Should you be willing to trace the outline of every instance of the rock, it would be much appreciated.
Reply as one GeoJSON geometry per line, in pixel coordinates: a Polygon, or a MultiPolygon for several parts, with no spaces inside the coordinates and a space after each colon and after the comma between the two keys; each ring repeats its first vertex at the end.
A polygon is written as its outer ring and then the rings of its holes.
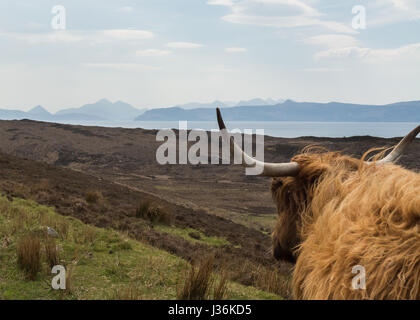
{"type": "Polygon", "coordinates": [[[52,237],[57,238],[59,237],[59,234],[52,228],[47,226],[47,234],[52,237]]]}

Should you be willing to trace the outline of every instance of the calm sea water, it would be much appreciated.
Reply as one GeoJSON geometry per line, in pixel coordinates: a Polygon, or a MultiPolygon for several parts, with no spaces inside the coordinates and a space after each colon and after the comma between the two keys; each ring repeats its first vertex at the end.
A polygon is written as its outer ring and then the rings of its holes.
{"type": "MultiPolygon", "coordinates": [[[[304,136],[329,137],[339,137],[362,136],[367,135],[387,138],[404,136],[420,123],[398,122],[276,122],[261,121],[249,122],[226,121],[229,130],[239,129],[242,133],[244,129],[252,129],[254,134],[256,129],[263,129],[265,135],[277,137],[292,138],[304,136]]],[[[179,129],[179,123],[175,121],[62,121],[59,123],[92,126],[155,129],[179,129]]],[[[210,130],[218,128],[216,121],[190,121],[188,124],[188,129],[193,129],[210,130]]]]}

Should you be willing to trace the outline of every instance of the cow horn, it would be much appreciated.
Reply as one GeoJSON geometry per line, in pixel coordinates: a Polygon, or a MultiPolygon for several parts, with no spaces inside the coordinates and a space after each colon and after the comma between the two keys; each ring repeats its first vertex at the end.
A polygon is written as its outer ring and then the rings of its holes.
{"type": "Polygon", "coordinates": [[[269,177],[296,176],[299,172],[299,167],[298,163],[294,162],[284,163],[268,163],[260,161],[251,157],[242,150],[234,141],[233,137],[231,137],[227,130],[221,115],[220,109],[218,108],[216,109],[217,115],[217,119],[220,130],[224,139],[230,142],[231,148],[242,155],[242,162],[243,166],[248,167],[254,167],[258,166],[264,169],[260,175],[269,177]]]}
{"type": "Polygon", "coordinates": [[[386,157],[376,162],[378,164],[392,163],[397,161],[404,153],[409,145],[413,142],[416,137],[420,132],[420,125],[419,125],[401,140],[386,157]]]}

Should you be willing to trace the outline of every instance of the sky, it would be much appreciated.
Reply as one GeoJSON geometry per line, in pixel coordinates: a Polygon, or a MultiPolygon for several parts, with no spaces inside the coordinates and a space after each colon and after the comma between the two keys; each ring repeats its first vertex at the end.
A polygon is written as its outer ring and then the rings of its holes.
{"type": "Polygon", "coordinates": [[[0,0],[0,108],[28,110],[37,105],[42,105],[50,112],[94,102],[103,98],[113,101],[122,100],[138,108],[166,107],[189,102],[236,101],[257,98],[291,99],[301,101],[383,104],[403,101],[420,100],[420,1],[416,0],[137,0],[19,0],[0,0]]]}

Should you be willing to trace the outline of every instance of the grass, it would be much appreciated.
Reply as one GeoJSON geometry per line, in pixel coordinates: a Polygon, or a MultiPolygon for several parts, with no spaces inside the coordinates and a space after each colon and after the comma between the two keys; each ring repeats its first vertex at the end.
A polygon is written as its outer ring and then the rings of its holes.
{"type": "Polygon", "coordinates": [[[198,267],[193,265],[192,264],[191,269],[184,281],[184,284],[182,288],[179,292],[177,296],[178,300],[204,300],[210,298],[210,291],[213,284],[213,278],[214,258],[210,257],[202,261],[198,267]]]}
{"type": "Polygon", "coordinates": [[[17,246],[17,264],[21,270],[25,272],[27,277],[31,280],[36,280],[37,275],[41,268],[40,253],[40,240],[37,236],[33,235],[27,235],[18,240],[17,246]]]}
{"type": "MultiPolygon", "coordinates": [[[[0,195],[0,299],[176,299],[178,286],[190,269],[190,264],[183,259],[130,238],[123,234],[110,229],[102,229],[87,225],[74,218],[61,216],[51,208],[39,205],[35,202],[14,198],[12,202],[0,195]],[[18,248],[26,248],[35,244],[33,238],[29,241],[27,237],[38,237],[40,242],[39,251],[40,268],[33,280],[29,280],[27,271],[18,267],[18,248]],[[51,283],[53,276],[50,266],[57,261],[66,268],[66,291],[52,290],[51,283]],[[45,237],[45,226],[53,227],[59,234],[53,249],[53,241],[45,237]]],[[[224,299],[280,299],[276,295],[230,281],[226,281],[224,299]]],[[[32,248],[30,252],[38,252],[32,248]]],[[[215,274],[216,279],[222,277],[215,274]]]]}
{"type": "Polygon", "coordinates": [[[55,239],[51,238],[48,238],[45,242],[45,251],[47,264],[51,270],[55,265],[59,265],[60,261],[58,252],[55,239]]]}
{"type": "Polygon", "coordinates": [[[217,276],[215,275],[214,256],[210,255],[201,261],[198,266],[192,265],[188,274],[184,280],[184,284],[178,292],[177,297],[180,300],[206,300],[208,299],[221,300],[226,296],[228,289],[228,285],[227,272],[223,272],[221,276],[218,277],[219,281],[217,282],[217,276]]]}
{"type": "MultiPolygon", "coordinates": [[[[283,298],[291,298],[291,292],[290,285],[291,279],[290,272],[283,270],[281,273],[277,266],[269,267],[260,265],[256,265],[250,261],[246,261],[240,266],[231,275],[230,279],[234,281],[238,281],[258,288],[264,291],[273,293],[283,298]]],[[[284,265],[283,264],[283,268],[290,268],[284,265]]]]}
{"type": "Polygon", "coordinates": [[[231,243],[224,238],[217,237],[207,236],[202,232],[198,230],[191,228],[184,228],[186,229],[181,228],[173,227],[175,226],[170,227],[161,225],[155,227],[156,230],[166,233],[181,237],[188,241],[194,242],[201,243],[213,246],[221,246],[228,245],[231,243]]]}

